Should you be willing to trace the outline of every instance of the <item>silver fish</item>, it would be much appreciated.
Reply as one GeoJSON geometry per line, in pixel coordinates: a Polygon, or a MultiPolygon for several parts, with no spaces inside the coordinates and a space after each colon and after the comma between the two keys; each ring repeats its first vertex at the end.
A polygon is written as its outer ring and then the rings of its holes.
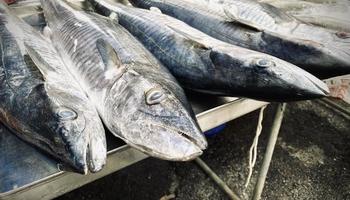
{"type": "Polygon", "coordinates": [[[350,32],[350,3],[349,1],[333,3],[314,3],[306,1],[298,0],[287,0],[289,1],[281,0],[263,0],[258,2],[267,3],[281,9],[289,14],[306,23],[310,23],[319,26],[340,31],[350,32]]]}
{"type": "Polygon", "coordinates": [[[102,168],[106,160],[106,144],[103,125],[96,110],[89,101],[86,95],[68,72],[54,48],[42,35],[20,19],[13,15],[2,0],[0,6],[0,42],[1,46],[0,53],[1,57],[0,70],[0,118],[2,122],[16,133],[19,137],[50,154],[65,163],[75,171],[85,174],[89,171],[96,172],[102,168]]]}
{"type": "Polygon", "coordinates": [[[59,51],[67,61],[72,63],[70,70],[82,84],[85,90],[96,106],[105,124],[114,135],[122,139],[132,146],[152,156],[170,160],[187,160],[192,159],[201,154],[207,143],[196,122],[190,107],[180,86],[170,74],[135,38],[119,25],[110,20],[94,13],[88,13],[72,7],[63,1],[47,0],[41,1],[45,16],[52,33],[51,37],[59,51]]]}
{"type": "Polygon", "coordinates": [[[274,101],[286,101],[297,100],[321,97],[328,93],[328,88],[323,82],[300,68],[275,57],[262,53],[243,48],[220,41],[205,34],[176,19],[158,12],[153,7],[153,12],[103,0],[88,0],[95,6],[97,11],[108,16],[112,13],[116,13],[117,17],[116,21],[123,26],[143,43],[176,77],[186,88],[198,91],[223,95],[237,96],[241,96],[263,100],[274,101]]]}
{"type": "Polygon", "coordinates": [[[214,3],[210,3],[200,0],[129,0],[134,5],[144,8],[157,7],[164,13],[179,19],[196,28],[216,38],[226,42],[262,52],[275,56],[292,63],[322,78],[346,74],[350,74],[350,35],[347,33],[332,31],[300,22],[291,16],[270,5],[248,0],[223,0],[224,4],[214,3]]]}

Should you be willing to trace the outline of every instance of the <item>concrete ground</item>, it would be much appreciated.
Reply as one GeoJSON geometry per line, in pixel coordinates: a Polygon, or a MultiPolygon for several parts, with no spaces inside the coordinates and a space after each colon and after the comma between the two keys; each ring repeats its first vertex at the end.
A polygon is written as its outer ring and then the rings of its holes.
{"type": "MultiPolygon", "coordinates": [[[[318,101],[307,101],[288,104],[286,113],[278,140],[262,197],[264,199],[350,199],[350,116],[337,113],[330,107],[318,101]]],[[[132,166],[108,176],[58,198],[58,200],[80,199],[85,200],[100,199],[141,200],[165,200],[169,199],[196,200],[228,199],[226,195],[208,178],[194,162],[178,163],[163,161],[155,159],[147,159],[132,166]]],[[[269,106],[265,113],[263,132],[259,140],[258,156],[251,182],[247,189],[243,187],[248,173],[248,152],[254,136],[259,112],[255,112],[229,123],[223,132],[209,139],[209,148],[201,158],[243,199],[249,199],[252,192],[267,141],[267,133],[272,121],[273,111],[273,106],[269,106]]]]}

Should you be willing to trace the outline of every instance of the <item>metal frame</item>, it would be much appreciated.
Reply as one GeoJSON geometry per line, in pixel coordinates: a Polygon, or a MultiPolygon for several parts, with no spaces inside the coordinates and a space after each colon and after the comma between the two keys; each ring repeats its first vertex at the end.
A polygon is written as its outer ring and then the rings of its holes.
{"type": "Polygon", "coordinates": [[[269,168],[272,158],[272,157],[278,137],[279,132],[282,122],[286,105],[286,103],[281,103],[283,104],[279,104],[275,113],[274,119],[271,130],[270,129],[270,134],[265,154],[264,156],[262,165],[259,172],[258,177],[253,194],[253,200],[257,200],[261,199],[261,195],[265,184],[265,182],[269,168]]]}
{"type": "MultiPolygon", "coordinates": [[[[275,114],[273,123],[271,128],[268,142],[262,165],[260,169],[253,193],[252,200],[260,200],[263,189],[265,185],[265,182],[275,147],[282,122],[286,105],[286,103],[282,103],[277,106],[275,114]]],[[[206,163],[199,158],[196,158],[195,161],[198,165],[223,191],[227,194],[230,199],[235,200],[239,200],[240,198],[235,192],[231,190],[228,186],[210,167],[206,165],[206,163]]]]}

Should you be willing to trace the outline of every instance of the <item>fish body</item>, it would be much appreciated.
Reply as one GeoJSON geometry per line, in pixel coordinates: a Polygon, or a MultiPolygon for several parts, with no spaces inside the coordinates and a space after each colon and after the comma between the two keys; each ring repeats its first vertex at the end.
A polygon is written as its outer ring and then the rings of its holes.
{"type": "Polygon", "coordinates": [[[348,33],[340,33],[302,23],[289,15],[270,5],[247,0],[239,0],[235,1],[227,0],[223,0],[224,4],[216,3],[209,3],[205,1],[197,0],[129,0],[133,5],[143,8],[157,7],[164,13],[179,19],[196,28],[220,40],[233,44],[272,55],[292,63],[322,78],[350,73],[350,37],[348,33]]]}
{"type": "Polygon", "coordinates": [[[286,101],[297,100],[321,97],[328,93],[328,88],[324,83],[305,71],[293,65],[282,60],[266,54],[254,51],[233,45],[220,41],[198,30],[193,28],[181,21],[163,14],[107,1],[103,0],[91,0],[97,11],[107,16],[115,12],[117,21],[142,42],[172,73],[186,88],[197,91],[222,95],[235,96],[240,96],[268,101],[286,101]],[[262,63],[267,65],[261,67],[262,63]]]}
{"type": "Polygon", "coordinates": [[[48,40],[26,23],[12,14],[5,3],[0,2],[0,40],[1,44],[0,83],[0,118],[2,122],[21,138],[67,164],[75,171],[86,174],[89,170],[93,172],[99,171],[105,163],[106,157],[106,144],[103,125],[96,110],[92,105],[83,91],[70,74],[55,50],[48,40]]]}
{"type": "Polygon", "coordinates": [[[88,95],[93,101],[98,109],[100,115],[108,129],[116,136],[122,139],[132,146],[148,154],[159,158],[171,160],[188,160],[200,155],[207,145],[206,141],[198,127],[182,89],[168,71],[129,33],[119,25],[110,20],[94,13],[90,13],[74,9],[63,1],[45,0],[41,1],[45,16],[52,33],[51,37],[59,50],[68,61],[72,63],[70,70],[79,79],[88,95]]]}
{"type": "Polygon", "coordinates": [[[342,1],[334,3],[315,3],[306,1],[296,0],[283,1],[279,0],[263,0],[259,2],[267,3],[276,7],[295,17],[301,21],[323,27],[340,31],[350,32],[350,3],[347,1],[344,2],[342,1]]]}

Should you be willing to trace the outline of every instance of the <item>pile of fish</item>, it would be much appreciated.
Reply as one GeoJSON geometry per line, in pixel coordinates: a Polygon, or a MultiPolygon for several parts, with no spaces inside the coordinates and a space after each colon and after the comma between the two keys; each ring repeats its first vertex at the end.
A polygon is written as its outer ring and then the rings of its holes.
{"type": "Polygon", "coordinates": [[[76,172],[84,174],[101,170],[106,162],[106,148],[105,127],[114,135],[133,147],[149,155],[162,159],[177,161],[187,161],[199,156],[207,147],[207,143],[197,123],[195,116],[182,88],[192,91],[217,95],[244,97],[273,102],[280,102],[311,99],[327,96],[328,88],[319,78],[350,74],[350,34],[319,27],[302,22],[281,10],[266,3],[248,0],[130,0],[131,6],[107,0],[86,0],[84,8],[63,0],[40,0],[40,6],[44,15],[25,14],[20,17],[1,0],[0,5],[0,88],[0,121],[20,138],[54,157],[76,172]],[[45,28],[38,28],[42,24],[33,22],[43,20],[45,28]]]}

